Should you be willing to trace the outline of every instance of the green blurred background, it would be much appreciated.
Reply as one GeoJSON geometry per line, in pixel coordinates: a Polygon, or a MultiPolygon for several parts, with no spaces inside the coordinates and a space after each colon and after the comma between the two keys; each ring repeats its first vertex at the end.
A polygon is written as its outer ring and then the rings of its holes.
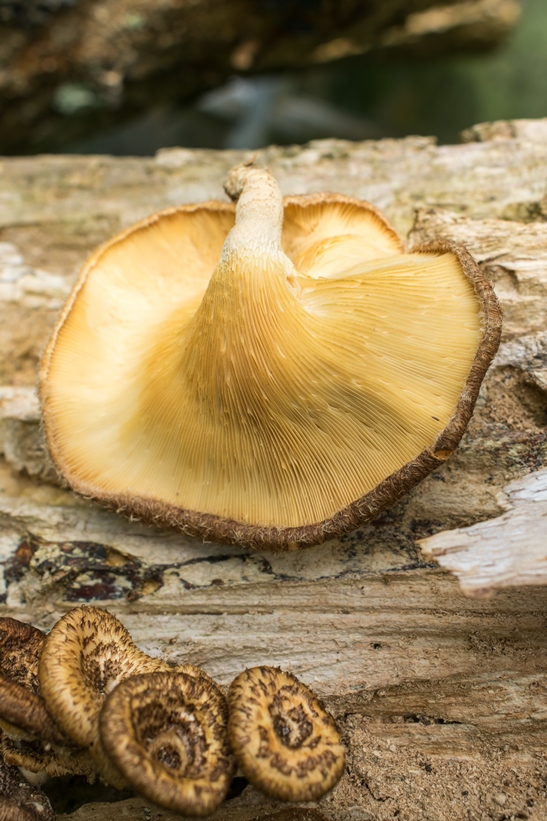
{"type": "Polygon", "coordinates": [[[363,57],[329,69],[329,95],[347,110],[365,115],[390,135],[421,134],[436,135],[441,143],[457,142],[459,132],[475,123],[503,119],[547,117],[547,0],[522,0],[522,16],[513,33],[497,51],[482,55],[457,55],[442,59],[396,62],[363,57]]]}
{"type": "Polygon", "coordinates": [[[460,131],[476,123],[501,119],[547,117],[547,0],[522,0],[522,15],[517,25],[503,43],[494,50],[481,54],[459,53],[444,57],[394,56],[392,52],[366,54],[301,70],[266,76],[238,77],[188,103],[151,109],[130,120],[60,147],[65,152],[129,154],[150,154],[162,147],[176,145],[194,148],[256,148],[273,143],[290,144],[331,137],[353,139],[400,137],[410,134],[433,135],[442,143],[458,142],[460,131]]]}

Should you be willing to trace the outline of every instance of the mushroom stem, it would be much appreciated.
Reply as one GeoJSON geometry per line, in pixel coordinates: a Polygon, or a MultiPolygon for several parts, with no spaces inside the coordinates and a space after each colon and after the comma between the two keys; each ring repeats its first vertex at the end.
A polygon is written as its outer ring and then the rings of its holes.
{"type": "Polygon", "coordinates": [[[236,224],[226,238],[221,258],[221,263],[226,261],[234,254],[253,252],[281,254],[291,264],[281,249],[281,239],[283,220],[283,201],[279,186],[269,170],[249,163],[242,163],[231,170],[225,183],[225,191],[232,200],[237,201],[236,214],[236,224]]]}

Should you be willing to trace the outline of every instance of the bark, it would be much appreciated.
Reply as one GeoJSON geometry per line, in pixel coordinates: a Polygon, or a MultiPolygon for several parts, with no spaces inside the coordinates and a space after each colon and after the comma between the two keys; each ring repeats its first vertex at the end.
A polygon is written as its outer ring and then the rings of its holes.
{"type": "Polygon", "coordinates": [[[380,0],[332,2],[328,0],[260,0],[199,0],[189,3],[177,0],[1,0],[0,5],[0,106],[2,113],[0,151],[14,153],[50,150],[143,110],[183,100],[222,83],[235,73],[260,73],[315,64],[374,49],[392,52],[435,53],[492,48],[510,32],[519,16],[518,0],[380,0]]]}
{"type": "MultiPolygon", "coordinates": [[[[4,577],[0,611],[48,629],[63,611],[80,602],[100,603],[119,616],[146,652],[200,665],[225,685],[244,667],[267,662],[291,670],[321,695],[339,719],[348,748],[348,774],[318,808],[327,819],[454,819],[545,818],[546,745],[545,558],[540,522],[545,518],[547,392],[546,154],[547,120],[476,127],[462,146],[438,146],[426,137],[363,143],[328,141],[258,152],[258,160],[271,166],[285,194],[333,190],[368,199],[384,210],[400,232],[419,242],[438,234],[466,243],[495,285],[506,317],[502,347],[484,383],[474,417],[457,453],[402,501],[358,532],[318,548],[283,555],[196,542],[130,522],[82,500],[55,484],[43,449],[34,387],[39,353],[84,258],[100,241],[155,209],[177,203],[221,197],[225,172],[246,154],[168,149],[149,159],[94,157],[48,157],[3,160],[0,212],[0,376],[0,446],[5,454],[0,473],[0,554],[4,577]],[[455,568],[471,592],[504,587],[489,598],[464,597],[455,577],[436,566],[431,555],[455,568]]],[[[262,818],[278,809],[250,787],[216,813],[217,820],[262,818]]],[[[90,803],[73,813],[75,820],[112,818],[111,804],[90,803]]],[[[142,819],[144,803],[134,798],[115,806],[120,818],[142,819]]]]}

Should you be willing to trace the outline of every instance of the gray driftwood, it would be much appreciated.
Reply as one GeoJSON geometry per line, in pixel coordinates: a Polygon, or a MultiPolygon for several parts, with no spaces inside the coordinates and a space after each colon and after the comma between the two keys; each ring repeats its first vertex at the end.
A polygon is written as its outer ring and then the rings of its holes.
{"type": "MultiPolygon", "coordinates": [[[[285,193],[337,190],[373,201],[412,242],[440,233],[466,243],[495,285],[505,314],[504,343],[486,380],[468,433],[449,462],[378,520],[341,540],[297,553],[277,555],[195,542],[124,520],[74,496],[57,485],[43,449],[34,387],[39,354],[80,265],[95,244],[153,210],[176,203],[222,197],[222,177],[244,154],[171,149],[151,159],[92,157],[49,157],[3,160],[0,199],[0,422],[0,557],[3,574],[0,611],[48,629],[65,609],[81,602],[99,603],[118,615],[147,652],[199,664],[225,685],[245,666],[268,662],[291,670],[323,696],[340,721],[349,749],[347,776],[319,808],[328,819],[457,819],[546,818],[547,667],[545,495],[547,399],[547,121],[482,125],[468,132],[465,145],[439,147],[427,137],[354,144],[331,141],[259,152],[258,160],[271,165],[285,193]],[[455,578],[432,559],[456,571],[468,593],[499,589],[489,598],[466,598],[455,578]]],[[[243,821],[273,814],[275,807],[250,788],[219,811],[215,819],[243,821]]],[[[112,817],[112,805],[84,806],[71,817],[104,821],[112,817]]],[[[149,817],[138,799],[117,806],[116,815],[129,821],[149,817]]]]}

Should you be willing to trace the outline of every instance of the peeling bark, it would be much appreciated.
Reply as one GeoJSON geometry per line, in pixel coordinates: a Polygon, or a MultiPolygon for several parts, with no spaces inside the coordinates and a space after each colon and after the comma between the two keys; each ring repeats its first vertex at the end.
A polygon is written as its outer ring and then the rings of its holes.
{"type": "Polygon", "coordinates": [[[547,542],[546,538],[547,516],[547,470],[540,470],[510,484],[504,490],[505,498],[501,498],[499,503],[508,509],[502,516],[464,528],[445,531],[421,541],[420,545],[425,554],[456,574],[465,593],[478,596],[489,595],[496,588],[513,586],[547,584],[547,542]]]}

